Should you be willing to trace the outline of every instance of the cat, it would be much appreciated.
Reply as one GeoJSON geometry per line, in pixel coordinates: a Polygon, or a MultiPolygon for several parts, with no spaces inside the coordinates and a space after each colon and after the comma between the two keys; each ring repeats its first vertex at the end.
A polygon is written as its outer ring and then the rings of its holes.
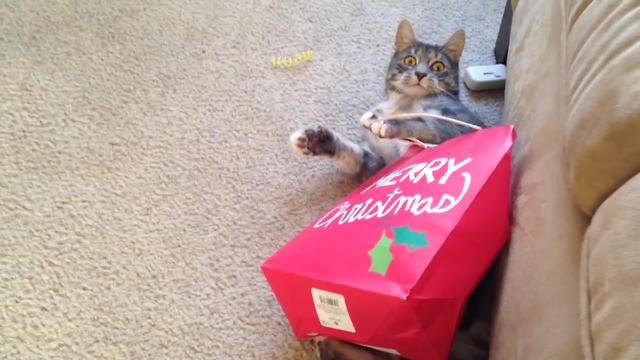
{"type": "Polygon", "coordinates": [[[386,91],[387,99],[365,113],[359,121],[366,130],[367,140],[358,144],[323,126],[296,131],[289,137],[294,150],[304,155],[327,157],[336,161],[345,172],[352,173],[364,179],[369,177],[404,153],[409,145],[405,138],[415,138],[425,143],[437,144],[470,131],[471,128],[429,118],[416,118],[380,121],[379,119],[386,115],[423,112],[447,116],[481,127],[487,127],[479,118],[463,105],[459,99],[459,74],[458,65],[465,42],[465,32],[461,30],[456,31],[443,46],[430,45],[417,40],[411,24],[405,20],[399,24],[396,36],[395,52],[390,62],[386,78],[386,91]]]}
{"type": "MultiPolygon", "coordinates": [[[[360,123],[365,129],[366,141],[357,143],[323,126],[296,131],[290,137],[291,145],[296,152],[306,156],[318,156],[332,159],[346,172],[357,176],[363,180],[371,176],[404,153],[410,144],[404,139],[414,138],[426,143],[437,144],[473,130],[467,127],[425,117],[389,120],[381,119],[389,115],[423,112],[451,117],[483,128],[488,126],[460,102],[459,95],[459,62],[465,43],[465,32],[459,29],[441,46],[428,44],[418,40],[410,22],[403,19],[397,28],[394,54],[391,59],[386,76],[386,100],[373,107],[362,116],[360,123]]],[[[492,282],[488,275],[473,294],[458,331],[449,358],[454,359],[488,359],[488,323],[491,304],[492,282]]],[[[317,343],[321,360],[400,359],[400,357],[333,339],[322,339],[317,343]]]]}

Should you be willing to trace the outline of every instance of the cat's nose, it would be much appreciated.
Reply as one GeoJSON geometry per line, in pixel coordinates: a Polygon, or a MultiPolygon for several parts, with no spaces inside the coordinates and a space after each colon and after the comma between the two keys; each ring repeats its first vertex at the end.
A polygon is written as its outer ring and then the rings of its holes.
{"type": "Polygon", "coordinates": [[[419,72],[415,72],[416,78],[417,76],[418,81],[421,81],[426,75],[426,73],[419,72]]]}

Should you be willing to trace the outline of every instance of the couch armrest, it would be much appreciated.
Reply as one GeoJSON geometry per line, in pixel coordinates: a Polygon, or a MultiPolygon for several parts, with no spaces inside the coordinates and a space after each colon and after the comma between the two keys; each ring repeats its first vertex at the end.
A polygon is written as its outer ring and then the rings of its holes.
{"type": "Polygon", "coordinates": [[[640,328],[637,323],[640,316],[640,259],[640,242],[638,236],[640,229],[640,175],[636,175],[620,188],[599,207],[587,232],[583,249],[581,292],[582,332],[586,358],[591,359],[640,359],[640,328]]]}

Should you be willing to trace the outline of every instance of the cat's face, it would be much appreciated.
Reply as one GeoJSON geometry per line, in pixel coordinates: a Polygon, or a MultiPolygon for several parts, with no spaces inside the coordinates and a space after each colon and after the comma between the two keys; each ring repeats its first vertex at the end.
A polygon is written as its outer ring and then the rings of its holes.
{"type": "Polygon", "coordinates": [[[447,42],[441,46],[426,44],[417,40],[409,22],[405,20],[400,23],[396,36],[396,51],[391,60],[387,75],[387,88],[397,91],[405,95],[416,98],[430,96],[445,93],[457,94],[459,85],[458,74],[458,64],[465,42],[465,34],[463,30],[456,31],[447,42]]]}

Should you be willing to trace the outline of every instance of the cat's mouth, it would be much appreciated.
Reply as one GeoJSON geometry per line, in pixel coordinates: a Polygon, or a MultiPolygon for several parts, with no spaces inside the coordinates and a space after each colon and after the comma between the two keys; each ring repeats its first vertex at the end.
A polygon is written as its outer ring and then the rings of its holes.
{"type": "Polygon", "coordinates": [[[395,86],[407,95],[414,97],[419,96],[417,97],[425,96],[432,92],[433,92],[433,85],[429,79],[424,78],[419,81],[415,78],[406,78],[396,82],[398,84],[395,86]]]}
{"type": "Polygon", "coordinates": [[[426,92],[430,91],[431,87],[429,83],[425,82],[421,82],[414,85],[410,85],[409,87],[415,90],[421,90],[426,92]]]}
{"type": "Polygon", "coordinates": [[[429,93],[428,89],[418,84],[415,85],[405,86],[402,91],[405,95],[412,97],[421,97],[425,96],[429,93]]]}
{"type": "Polygon", "coordinates": [[[425,78],[419,80],[415,78],[408,80],[406,84],[407,87],[416,88],[421,88],[427,90],[432,87],[431,86],[431,82],[429,79],[425,78]]]}

